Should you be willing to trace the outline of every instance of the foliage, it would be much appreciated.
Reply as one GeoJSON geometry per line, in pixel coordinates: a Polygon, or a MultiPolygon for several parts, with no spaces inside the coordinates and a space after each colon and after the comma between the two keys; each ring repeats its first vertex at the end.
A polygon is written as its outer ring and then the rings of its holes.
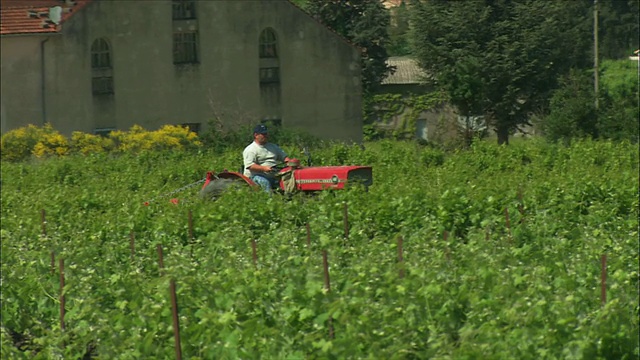
{"type": "Polygon", "coordinates": [[[638,142],[639,136],[639,130],[640,108],[638,103],[639,95],[639,86],[638,82],[639,70],[638,61],[620,60],[608,60],[602,62],[601,71],[602,107],[598,121],[598,131],[602,137],[619,140],[626,139],[638,142]]]}
{"type": "Polygon", "coordinates": [[[412,37],[416,55],[422,67],[436,78],[437,82],[448,94],[453,105],[457,107],[462,116],[483,115],[496,130],[499,143],[508,143],[508,135],[527,122],[528,114],[547,102],[549,92],[555,88],[557,77],[568,72],[571,66],[583,66],[588,60],[586,56],[590,43],[584,32],[587,16],[587,8],[580,2],[557,2],[526,0],[520,1],[494,1],[484,0],[471,2],[415,1],[412,6],[412,37]]]}
{"type": "Polygon", "coordinates": [[[155,150],[168,150],[170,149],[181,150],[185,148],[194,148],[202,145],[196,134],[185,127],[173,125],[164,125],[159,130],[153,131],[147,131],[139,125],[134,125],[126,132],[118,130],[110,132],[108,137],[114,141],[116,151],[129,152],[137,152],[155,150]]]}
{"type": "Polygon", "coordinates": [[[78,131],[73,131],[71,138],[71,151],[77,153],[88,155],[94,153],[99,153],[108,152],[114,149],[114,140],[108,137],[86,133],[78,131]]]}
{"type": "Polygon", "coordinates": [[[42,127],[31,125],[9,131],[1,136],[1,156],[2,160],[15,161],[23,160],[32,155],[40,157],[48,155],[65,155],[68,150],[68,143],[65,138],[52,128],[51,124],[47,123],[42,127]]]}
{"type": "Polygon", "coordinates": [[[298,6],[303,9],[305,9],[308,3],[308,0],[291,0],[292,2],[298,6]]]}
{"type": "MultiPolygon", "coordinates": [[[[253,129],[252,125],[240,126],[234,129],[221,128],[210,126],[209,130],[203,136],[203,141],[206,147],[218,151],[225,151],[231,149],[243,148],[253,141],[252,133],[253,129]]],[[[300,149],[306,146],[312,146],[317,147],[322,146],[324,141],[302,130],[296,129],[290,129],[274,125],[267,125],[269,129],[269,141],[284,146],[291,146],[300,149]]]]}
{"type": "Polygon", "coordinates": [[[52,128],[51,124],[46,124],[42,128],[32,125],[10,131],[2,135],[2,160],[17,161],[24,160],[33,155],[37,157],[60,156],[79,153],[85,155],[106,152],[124,152],[137,153],[145,151],[168,150],[182,150],[200,148],[202,144],[196,133],[190,131],[185,127],[170,125],[166,125],[155,131],[147,131],[140,126],[134,124],[129,131],[113,131],[106,138],[100,136],[78,132],[73,132],[70,140],[52,128]]]}
{"type": "Polygon", "coordinates": [[[625,142],[582,140],[566,145],[540,141],[516,142],[506,148],[478,140],[468,150],[448,154],[410,142],[384,140],[359,146],[342,144],[313,150],[316,165],[363,164],[374,166],[374,184],[364,196],[360,188],[286,198],[245,190],[226,194],[213,203],[196,200],[197,187],[164,197],[173,190],[200,180],[206,171],[236,165],[241,148],[220,152],[204,149],[197,151],[63,157],[24,163],[2,162],[0,307],[2,356],[18,359],[130,358],[173,358],[174,350],[169,280],[176,280],[182,355],[191,359],[329,359],[520,358],[634,359],[638,357],[638,146],[625,142]],[[60,331],[58,265],[64,259],[65,331],[60,331]],[[607,254],[606,305],[600,300],[601,255],[607,254]],[[324,289],[322,250],[327,250],[331,290],[324,289]],[[165,270],[160,274],[156,246],[162,246],[165,270]],[[399,235],[403,237],[404,263],[397,261],[399,235]],[[348,238],[344,234],[343,213],[348,205],[348,238]],[[256,239],[257,263],[253,264],[251,240],[256,239]],[[178,206],[165,200],[180,196],[178,206]],[[148,206],[141,205],[152,196],[158,198],[148,206]],[[334,338],[329,337],[329,318],[334,329],[334,338]],[[46,210],[46,223],[41,223],[41,209],[46,210]],[[308,247],[306,223],[311,231],[308,247]]]}
{"type": "Polygon", "coordinates": [[[308,0],[305,9],[314,17],[361,49],[362,84],[365,97],[376,89],[387,75],[390,69],[386,62],[388,56],[386,47],[390,39],[387,31],[390,21],[389,12],[380,1],[358,0],[345,1],[341,0],[308,0]]]}
{"type": "MultiPolygon", "coordinates": [[[[598,26],[599,34],[599,38],[598,51],[601,58],[608,59],[621,59],[626,58],[639,48],[639,40],[638,35],[640,31],[640,2],[637,0],[618,0],[614,1],[598,1],[599,8],[598,12],[599,22],[598,26]]],[[[589,1],[591,7],[593,2],[589,1]]]]}
{"type": "Polygon", "coordinates": [[[597,117],[594,100],[595,99],[593,83],[593,77],[591,73],[573,69],[569,75],[561,79],[559,89],[554,92],[551,98],[549,115],[543,118],[539,125],[545,137],[553,141],[560,140],[568,141],[572,138],[577,138],[589,136],[593,137],[597,137],[596,129],[596,121],[597,117]]]}
{"type": "Polygon", "coordinates": [[[409,19],[410,17],[409,8],[406,2],[402,1],[399,5],[390,9],[391,13],[391,21],[388,28],[389,38],[389,45],[387,46],[387,50],[390,56],[404,56],[409,55],[412,53],[409,36],[409,19]]]}
{"type": "Polygon", "coordinates": [[[441,105],[445,100],[445,95],[441,92],[436,91],[423,94],[396,94],[386,93],[373,95],[365,106],[368,111],[365,115],[365,122],[371,126],[365,127],[364,134],[365,140],[372,140],[390,136],[397,139],[412,139],[415,137],[417,121],[422,113],[441,105]],[[385,131],[379,128],[397,119],[399,119],[399,123],[393,124],[390,131],[385,131]]]}
{"type": "Polygon", "coordinates": [[[566,141],[572,138],[588,136],[620,140],[638,141],[638,119],[640,115],[638,105],[637,63],[627,60],[607,60],[602,63],[600,70],[599,108],[596,113],[593,79],[593,75],[591,71],[572,70],[569,76],[563,78],[559,89],[554,92],[550,102],[549,116],[544,116],[538,121],[545,136],[552,140],[562,139],[566,141]]]}

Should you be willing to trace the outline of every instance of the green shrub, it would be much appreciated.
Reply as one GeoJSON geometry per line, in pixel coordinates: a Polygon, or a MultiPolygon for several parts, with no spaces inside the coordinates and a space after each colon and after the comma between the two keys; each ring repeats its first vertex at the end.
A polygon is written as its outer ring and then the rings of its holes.
{"type": "Polygon", "coordinates": [[[114,131],[109,134],[109,138],[114,141],[116,150],[122,152],[139,152],[155,150],[180,150],[188,148],[196,148],[202,145],[196,134],[183,127],[172,125],[164,125],[161,129],[154,131],[147,131],[139,125],[133,125],[128,132],[120,131],[114,131]]]}
{"type": "Polygon", "coordinates": [[[59,155],[66,154],[68,147],[64,138],[52,128],[50,124],[47,124],[42,127],[31,125],[12,130],[2,135],[1,142],[1,156],[2,160],[13,161],[25,160],[32,155],[42,156],[55,153],[59,155]]]}
{"type": "Polygon", "coordinates": [[[572,70],[571,73],[560,81],[560,88],[554,92],[550,101],[550,114],[540,121],[540,125],[545,137],[553,141],[562,140],[567,141],[572,138],[581,138],[589,136],[596,137],[596,115],[594,99],[593,82],[589,74],[584,71],[572,70]]]}
{"type": "Polygon", "coordinates": [[[71,154],[80,154],[87,155],[93,153],[101,153],[115,151],[137,153],[145,151],[166,150],[178,150],[193,149],[201,147],[202,143],[196,134],[181,126],[167,125],[156,131],[147,131],[140,126],[135,125],[128,131],[114,131],[106,137],[79,132],[73,132],[70,140],[54,129],[49,123],[42,128],[32,125],[16,129],[8,132],[2,136],[2,160],[13,161],[18,161],[26,159],[30,156],[43,157],[55,155],[60,156],[71,154]]]}
{"type": "Polygon", "coordinates": [[[102,136],[76,131],[72,133],[71,142],[71,152],[87,155],[93,153],[101,153],[113,150],[114,146],[114,141],[110,138],[102,136]]]}

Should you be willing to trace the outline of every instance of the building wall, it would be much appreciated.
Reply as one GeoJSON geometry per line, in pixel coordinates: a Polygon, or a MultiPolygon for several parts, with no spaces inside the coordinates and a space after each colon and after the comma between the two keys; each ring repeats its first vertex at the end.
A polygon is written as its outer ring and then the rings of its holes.
{"type": "Polygon", "coordinates": [[[51,38],[47,36],[15,36],[0,38],[0,53],[2,57],[0,64],[0,92],[2,133],[6,130],[28,124],[43,125],[44,123],[42,108],[41,69],[41,42],[51,38]]]}
{"type": "MultiPolygon", "coordinates": [[[[443,103],[431,109],[421,112],[416,120],[414,137],[417,139],[438,143],[445,142],[457,136],[456,127],[456,120],[457,116],[454,109],[448,103],[443,103]]],[[[399,94],[406,98],[415,95],[425,94],[435,90],[428,86],[416,84],[384,84],[379,89],[378,94],[399,94]]],[[[380,129],[387,130],[397,130],[402,128],[413,111],[409,108],[405,108],[402,113],[393,116],[385,122],[378,120],[374,125],[380,129]]]]}
{"type": "MultiPolygon", "coordinates": [[[[46,118],[55,128],[68,135],[75,130],[91,132],[96,128],[113,127],[126,130],[134,124],[153,130],[164,124],[201,123],[204,131],[208,120],[219,115],[227,127],[257,123],[260,117],[259,54],[259,34],[265,27],[273,28],[278,36],[281,89],[282,125],[287,128],[300,128],[320,137],[361,142],[362,126],[359,51],[285,0],[239,1],[210,1],[197,3],[197,21],[181,21],[181,26],[197,26],[199,34],[199,63],[191,65],[173,65],[173,30],[171,1],[130,1],[100,0],[90,4],[63,24],[63,35],[53,35],[45,45],[46,101],[46,118]],[[111,46],[113,71],[114,95],[93,96],[91,89],[91,43],[98,38],[106,38],[111,46]]],[[[42,122],[39,93],[40,81],[40,37],[2,37],[2,103],[6,110],[7,129],[42,122]]]]}

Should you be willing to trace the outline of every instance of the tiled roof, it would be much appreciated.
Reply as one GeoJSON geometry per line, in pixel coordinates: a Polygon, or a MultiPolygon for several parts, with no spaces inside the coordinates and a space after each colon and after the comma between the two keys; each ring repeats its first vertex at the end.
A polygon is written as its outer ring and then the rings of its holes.
{"type": "Polygon", "coordinates": [[[84,6],[92,0],[0,0],[0,35],[36,34],[41,33],[55,33],[62,29],[60,25],[84,6]],[[61,8],[60,19],[57,25],[50,15],[50,9],[58,6],[61,8]]]}
{"type": "Polygon", "coordinates": [[[420,68],[415,60],[409,57],[388,57],[387,64],[396,68],[394,73],[390,75],[382,81],[382,85],[393,84],[417,84],[425,82],[426,73],[420,68]]]}

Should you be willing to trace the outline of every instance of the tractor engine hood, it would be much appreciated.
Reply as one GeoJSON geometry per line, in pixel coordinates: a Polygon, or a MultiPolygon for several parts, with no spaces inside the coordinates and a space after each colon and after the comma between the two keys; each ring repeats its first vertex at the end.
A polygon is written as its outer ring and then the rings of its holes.
{"type": "Polygon", "coordinates": [[[326,166],[324,167],[311,167],[296,169],[293,170],[293,177],[295,178],[296,188],[302,191],[311,191],[329,189],[343,189],[347,183],[359,183],[365,186],[369,186],[373,184],[372,167],[368,166],[326,166]]]}

